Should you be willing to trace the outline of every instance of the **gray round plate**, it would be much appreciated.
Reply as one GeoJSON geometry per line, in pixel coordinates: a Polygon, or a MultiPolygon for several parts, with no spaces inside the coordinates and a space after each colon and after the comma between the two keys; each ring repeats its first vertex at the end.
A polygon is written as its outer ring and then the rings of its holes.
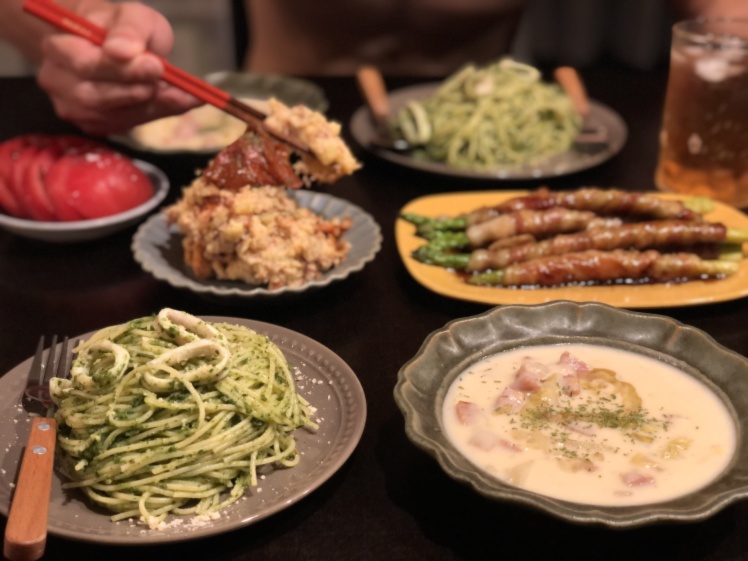
{"type": "MultiPolygon", "coordinates": [[[[350,131],[357,143],[370,152],[390,162],[410,168],[449,176],[479,179],[502,180],[523,180],[549,178],[573,173],[594,167],[610,159],[621,150],[627,139],[627,127],[619,115],[608,107],[595,101],[591,101],[588,125],[596,130],[605,129],[608,139],[605,145],[575,145],[569,151],[534,164],[499,168],[488,171],[479,171],[454,168],[442,163],[426,161],[414,158],[406,153],[399,153],[375,147],[369,143],[376,133],[367,108],[363,106],[356,110],[350,121],[350,131]]],[[[428,98],[435,92],[441,83],[430,83],[394,90],[388,94],[392,115],[396,114],[408,101],[428,98]]]]}
{"type": "MultiPolygon", "coordinates": [[[[62,478],[56,472],[53,479],[49,515],[49,532],[54,535],[77,540],[110,544],[135,545],[184,541],[222,533],[252,524],[294,504],[320,486],[340,468],[356,447],[363,431],[366,417],[366,400],[357,376],[342,359],[326,347],[303,335],[284,328],[261,322],[243,319],[207,316],[205,320],[243,325],[268,336],[283,352],[297,378],[297,389],[317,410],[314,419],[320,419],[320,428],[315,434],[299,428],[295,434],[297,445],[302,455],[300,463],[293,468],[274,470],[242,499],[221,512],[220,518],[197,525],[168,525],[164,530],[150,530],[145,526],[128,522],[110,522],[109,513],[95,510],[86,503],[81,495],[62,492],[62,478]]],[[[20,459],[28,434],[29,424],[27,414],[20,405],[31,361],[31,357],[0,378],[0,438],[4,444],[0,452],[0,512],[7,516],[20,459]]],[[[88,338],[92,333],[80,336],[88,338]]]]}
{"type": "Polygon", "coordinates": [[[133,239],[132,248],[135,260],[148,272],[158,279],[165,281],[175,287],[187,289],[207,297],[250,299],[268,298],[276,299],[282,296],[295,295],[326,286],[332,282],[344,279],[354,272],[360,271],[368,262],[372,261],[381,247],[382,240],[381,229],[371,216],[355,205],[330,195],[303,190],[287,191],[300,205],[326,218],[351,216],[352,226],[343,236],[351,245],[350,251],[342,263],[328,272],[321,278],[298,287],[287,287],[271,290],[265,287],[252,286],[241,282],[197,279],[183,262],[182,235],[176,226],[169,226],[163,214],[154,215],[140,226],[133,239]]]}
{"type": "Polygon", "coordinates": [[[400,369],[394,395],[397,403],[405,417],[406,434],[415,444],[436,458],[446,473],[490,499],[525,504],[574,523],[598,524],[620,528],[634,527],[664,521],[699,521],[713,515],[728,505],[748,496],[748,443],[744,437],[748,428],[748,359],[722,346],[704,332],[665,316],[628,311],[602,304],[557,301],[550,303],[531,306],[514,305],[498,307],[476,316],[455,320],[429,335],[416,355],[400,369]],[[442,409],[447,389],[464,369],[485,357],[518,347],[561,343],[581,343],[608,346],[641,354],[669,363],[702,382],[722,400],[734,419],[737,436],[737,448],[731,463],[719,478],[700,490],[667,502],[621,507],[593,506],[549,498],[505,483],[477,468],[448,441],[443,430],[442,409]]]}

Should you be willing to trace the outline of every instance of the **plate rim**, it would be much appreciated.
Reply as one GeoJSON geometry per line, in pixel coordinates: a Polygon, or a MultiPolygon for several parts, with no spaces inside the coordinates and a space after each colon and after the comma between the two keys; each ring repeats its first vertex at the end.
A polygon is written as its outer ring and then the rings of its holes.
{"type": "MultiPolygon", "coordinates": [[[[466,301],[492,305],[511,304],[541,304],[555,300],[594,301],[624,308],[639,309],[667,308],[710,304],[734,300],[748,296],[748,259],[743,259],[739,272],[727,278],[703,281],[699,280],[673,284],[580,286],[532,289],[472,286],[459,281],[455,275],[445,269],[420,263],[411,257],[411,251],[424,242],[414,235],[415,227],[398,216],[406,213],[420,211],[424,206],[441,205],[453,209],[452,214],[482,206],[478,201],[485,199],[485,204],[495,204],[512,197],[530,194],[530,190],[493,191],[452,192],[421,196],[408,202],[399,210],[395,228],[396,246],[402,262],[412,278],[422,286],[440,295],[466,301]],[[714,290],[714,283],[720,283],[720,287],[728,290],[714,290]],[[694,292],[698,286],[698,296],[687,295],[694,292]]],[[[748,228],[748,217],[738,209],[714,200],[715,208],[706,217],[727,215],[732,221],[728,225],[748,228]]],[[[683,200],[690,197],[669,193],[645,192],[669,200],[683,200]]]]}
{"type": "MultiPolygon", "coordinates": [[[[416,354],[400,368],[393,394],[397,405],[404,418],[406,434],[413,444],[430,455],[447,475],[489,499],[523,505],[575,524],[598,525],[619,529],[628,529],[661,522],[697,522],[712,516],[729,505],[748,497],[748,443],[745,438],[748,427],[745,411],[748,406],[748,376],[742,379],[743,398],[740,407],[722,386],[734,371],[726,366],[725,380],[716,381],[714,367],[698,360],[702,369],[682,357],[695,338],[707,345],[714,353],[732,361],[731,366],[748,373],[748,358],[720,344],[707,332],[662,314],[627,310],[600,303],[558,300],[543,304],[498,306],[482,313],[452,320],[426,337],[416,354]],[[497,335],[500,330],[499,316],[512,317],[513,324],[518,324],[518,314],[540,314],[544,319],[543,341],[554,338],[555,343],[571,342],[573,327],[599,328],[593,314],[617,319],[617,326],[622,317],[632,321],[646,321],[660,329],[662,341],[644,342],[643,330],[624,335],[616,329],[616,345],[627,350],[644,349],[664,355],[696,371],[698,376],[684,368],[686,373],[709,386],[728,408],[736,428],[736,449],[733,458],[722,474],[702,488],[682,497],[660,503],[615,507],[582,504],[552,498],[506,484],[475,467],[448,442],[439,424],[439,413],[443,398],[443,379],[432,383],[440,384],[433,392],[413,382],[414,372],[427,358],[428,352],[439,356],[439,365],[447,370],[446,377],[455,372],[454,358],[476,343],[466,331],[471,325],[479,325],[483,336],[497,335]],[[681,502],[708,492],[713,492],[696,507],[683,506],[681,502]],[[555,310],[560,320],[547,332],[549,311],[555,310]],[[439,353],[432,349],[441,344],[446,351],[439,353]],[[732,487],[724,488],[728,479],[732,487]],[[679,343],[678,333],[685,339],[679,343]],[[426,412],[418,412],[419,405],[426,412]]],[[[490,348],[484,347],[471,354],[470,364],[496,351],[496,343],[490,348]]],[[[523,329],[517,339],[527,340],[533,336],[523,329]]],[[[435,379],[433,369],[426,364],[429,379],[435,379]]],[[[614,340],[609,333],[605,336],[597,334],[596,339],[614,340]]]]}
{"type": "MultiPolygon", "coordinates": [[[[60,527],[55,521],[54,510],[50,508],[48,534],[77,541],[110,545],[139,546],[182,542],[218,535],[249,526],[290,507],[308,496],[334,476],[354,453],[362,437],[368,415],[366,397],[361,382],[350,366],[336,353],[318,341],[288,328],[266,322],[236,317],[200,315],[201,319],[216,322],[227,322],[245,326],[267,336],[281,348],[285,356],[304,353],[304,364],[313,360],[327,368],[334,369],[338,377],[345,382],[345,392],[339,392],[347,401],[337,401],[341,411],[346,413],[350,430],[341,436],[343,447],[334,459],[327,464],[323,470],[304,480],[297,490],[270,508],[260,509],[260,513],[241,514],[234,520],[219,526],[203,526],[185,531],[172,533],[155,530],[143,535],[146,528],[138,526],[138,531],[127,534],[108,534],[104,536],[60,527]]],[[[0,400],[8,409],[19,405],[25,382],[26,372],[34,357],[29,357],[4,374],[0,380],[0,388],[15,384],[19,387],[18,395],[8,392],[0,392],[0,400]]],[[[3,487],[3,496],[7,491],[8,497],[0,497],[0,514],[8,516],[11,492],[3,487]]],[[[89,337],[99,330],[93,330],[72,339],[81,339],[89,337]]],[[[24,446],[25,436],[17,443],[6,446],[24,446]]],[[[5,450],[0,452],[0,462],[9,453],[5,450]]],[[[335,442],[326,444],[330,451],[334,449],[335,442]]],[[[270,485],[271,476],[262,485],[270,485]]],[[[108,515],[102,512],[101,516],[108,519],[108,515]]],[[[118,523],[110,522],[115,529],[118,523]]],[[[236,507],[236,503],[227,508],[236,507]]]]}
{"type": "MultiPolygon", "coordinates": [[[[598,166],[616,156],[624,147],[628,139],[628,127],[619,113],[607,105],[594,99],[589,99],[591,116],[597,118],[604,116],[616,125],[617,141],[611,143],[607,149],[585,163],[574,166],[568,166],[553,172],[543,172],[537,167],[543,165],[544,161],[515,168],[506,168],[502,170],[490,171],[465,170],[448,166],[438,162],[423,162],[406,155],[371,146],[368,141],[374,132],[374,127],[370,122],[367,105],[361,105],[354,112],[349,121],[349,128],[351,135],[358,145],[366,151],[387,161],[407,168],[451,177],[499,181],[526,181],[559,177],[576,173],[598,166]]],[[[402,98],[421,99],[433,93],[443,82],[425,82],[391,90],[387,93],[389,101],[395,112],[398,100],[402,98]]]]}

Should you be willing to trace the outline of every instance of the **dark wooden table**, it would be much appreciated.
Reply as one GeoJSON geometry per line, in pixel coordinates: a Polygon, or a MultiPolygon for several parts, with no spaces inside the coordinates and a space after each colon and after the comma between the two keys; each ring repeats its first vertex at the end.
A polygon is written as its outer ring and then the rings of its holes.
{"type": "MultiPolygon", "coordinates": [[[[242,317],[273,323],[307,335],[341,355],[361,380],[369,408],[364,436],[350,459],[328,482],[295,505],[249,527],[207,539],[165,546],[117,547],[80,543],[50,536],[46,559],[261,559],[490,559],[748,559],[748,503],[732,505],[703,523],[666,525],[623,531],[572,525],[537,512],[488,500],[446,476],[433,459],[420,451],[405,436],[403,419],[392,397],[398,369],[417,352],[426,336],[452,319],[484,312],[489,306],[456,301],[432,293],[411,279],[396,252],[393,230],[398,210],[409,201],[425,194],[466,190],[524,189],[546,184],[556,189],[595,185],[633,190],[652,190],[659,124],[666,77],[664,70],[644,72],[603,65],[583,73],[592,97],[618,110],[629,126],[629,141],[616,158],[592,170],[552,180],[503,183],[452,179],[404,170],[361,153],[365,169],[331,187],[319,189],[351,201],[371,213],[383,229],[384,243],[375,261],[347,279],[293,301],[246,303],[210,301],[155,280],[133,260],[129,246],[135,228],[98,241],[68,245],[47,244],[0,232],[0,372],[6,372],[32,354],[40,333],[74,335],[149,314],[167,306],[197,314],[242,317]]],[[[55,118],[50,103],[29,78],[0,79],[0,141],[25,132],[74,132],[73,128],[55,118]]],[[[748,299],[721,304],[654,310],[705,330],[721,344],[748,355],[748,299]]],[[[330,100],[329,116],[345,124],[361,101],[353,80],[345,78],[317,79],[330,100]]],[[[162,168],[172,180],[171,201],[207,159],[191,156],[155,156],[131,153],[162,168]]],[[[412,80],[389,80],[390,88],[410,84],[412,80]]]]}

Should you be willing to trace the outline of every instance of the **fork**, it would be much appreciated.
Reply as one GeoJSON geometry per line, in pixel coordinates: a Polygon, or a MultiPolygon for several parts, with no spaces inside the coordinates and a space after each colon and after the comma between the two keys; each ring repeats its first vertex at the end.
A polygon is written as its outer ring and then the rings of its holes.
{"type": "Polygon", "coordinates": [[[23,457],[5,531],[4,554],[8,560],[37,560],[43,555],[46,543],[49,505],[57,426],[56,421],[50,416],[52,403],[49,392],[49,380],[53,377],[67,377],[69,373],[68,351],[68,340],[65,336],[58,354],[56,334],[52,339],[45,361],[44,356],[44,336],[40,338],[29,372],[22,403],[31,420],[31,429],[23,457]]]}
{"type": "Polygon", "coordinates": [[[407,152],[413,150],[413,146],[404,138],[393,135],[389,127],[390,111],[390,105],[383,76],[377,67],[370,65],[364,65],[357,70],[356,77],[359,88],[369,109],[370,116],[374,124],[376,134],[370,141],[373,146],[380,148],[397,152],[407,152]]]}

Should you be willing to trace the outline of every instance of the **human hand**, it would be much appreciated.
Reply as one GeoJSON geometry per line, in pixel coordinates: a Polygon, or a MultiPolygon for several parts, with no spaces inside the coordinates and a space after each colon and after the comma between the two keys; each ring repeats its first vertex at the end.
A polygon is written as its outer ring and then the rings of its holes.
{"type": "Polygon", "coordinates": [[[162,117],[181,113],[202,103],[196,98],[161,81],[163,66],[156,55],[166,57],[173,47],[173,30],[162,14],[140,3],[126,2],[120,4],[98,3],[81,8],[80,15],[108,30],[104,44],[100,47],[82,38],[64,33],[50,34],[42,43],[43,58],[37,76],[37,81],[50,97],[58,116],[79,126],[84,132],[94,135],[104,135],[125,131],[136,125],[162,117]]]}

